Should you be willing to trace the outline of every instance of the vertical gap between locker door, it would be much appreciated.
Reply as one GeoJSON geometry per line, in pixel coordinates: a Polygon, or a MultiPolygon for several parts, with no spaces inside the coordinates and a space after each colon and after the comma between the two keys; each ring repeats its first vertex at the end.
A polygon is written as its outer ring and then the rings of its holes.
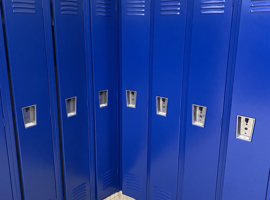
{"type": "Polygon", "coordinates": [[[270,177],[270,171],[269,169],[268,175],[267,184],[266,191],[265,200],[269,199],[269,188],[270,190],[269,186],[269,183],[270,179],[269,181],[270,177]]]}
{"type": "Polygon", "coordinates": [[[231,107],[233,88],[235,70],[235,66],[237,47],[238,36],[240,19],[241,10],[241,6],[242,0],[234,0],[233,3],[231,29],[230,44],[228,56],[228,60],[227,67],[225,88],[224,103],[222,118],[221,132],[220,145],[219,156],[217,176],[216,186],[216,190],[215,199],[220,200],[222,199],[223,185],[225,171],[226,159],[228,140],[231,110],[231,107]]]}
{"type": "Polygon", "coordinates": [[[89,139],[90,143],[90,149],[89,147],[90,153],[89,157],[90,163],[90,184],[91,182],[90,189],[90,199],[96,199],[97,194],[96,193],[96,155],[95,151],[96,147],[95,142],[96,138],[95,137],[95,117],[94,94],[93,63],[92,41],[92,37],[91,16],[91,2],[89,1],[84,1],[85,9],[85,23],[84,27],[85,29],[84,31],[86,40],[85,42],[87,70],[87,74],[88,84],[87,88],[89,92],[89,94],[87,94],[88,98],[89,111],[90,115],[89,117],[90,125],[92,125],[92,127],[90,131],[89,139]],[[93,158],[90,157],[93,156],[93,158]]]}
{"type": "Polygon", "coordinates": [[[180,142],[178,161],[178,173],[177,180],[178,178],[177,187],[178,188],[177,195],[177,200],[181,200],[182,199],[183,187],[184,167],[185,159],[185,144],[186,120],[187,116],[186,116],[188,111],[187,107],[188,85],[189,77],[190,53],[191,46],[192,42],[191,37],[192,39],[192,30],[193,18],[194,0],[188,0],[186,1],[187,5],[187,12],[186,22],[185,43],[184,51],[183,68],[182,93],[181,96],[180,119],[180,142]]]}
{"type": "Polygon", "coordinates": [[[148,105],[148,126],[147,145],[147,172],[146,189],[147,187],[146,194],[146,199],[150,199],[150,182],[151,162],[151,129],[152,119],[151,121],[152,113],[152,90],[153,70],[153,58],[154,38],[154,26],[155,6],[155,0],[150,0],[150,31],[149,54],[149,64],[148,91],[148,97],[147,101],[148,105]]]}
{"type": "Polygon", "coordinates": [[[50,7],[52,32],[53,48],[54,65],[55,73],[56,94],[57,102],[57,113],[58,117],[59,137],[60,138],[59,140],[60,148],[59,146],[60,152],[60,154],[61,170],[62,183],[63,197],[64,200],[66,199],[66,194],[65,181],[64,170],[63,151],[63,146],[61,134],[62,133],[62,129],[60,120],[61,118],[59,106],[60,105],[59,96],[59,89],[57,73],[57,69],[56,54],[55,36],[54,23],[53,4],[51,0],[50,3],[50,7]]]}
{"type": "Polygon", "coordinates": [[[2,20],[2,25],[4,41],[6,57],[7,68],[9,85],[10,97],[12,110],[12,114],[13,120],[12,120],[14,128],[15,138],[16,149],[16,153],[18,161],[18,165],[19,169],[18,171],[19,173],[19,177],[21,193],[22,200],[24,200],[23,183],[22,177],[21,166],[19,150],[19,145],[16,126],[15,109],[13,97],[12,86],[11,78],[9,58],[8,54],[7,41],[5,25],[4,26],[5,21],[2,1],[0,1],[1,16],[2,20]]]}

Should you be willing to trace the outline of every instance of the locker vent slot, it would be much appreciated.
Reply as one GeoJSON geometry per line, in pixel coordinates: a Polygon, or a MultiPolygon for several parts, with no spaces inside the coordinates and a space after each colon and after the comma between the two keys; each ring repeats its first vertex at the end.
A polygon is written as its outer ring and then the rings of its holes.
{"type": "Polygon", "coordinates": [[[79,8],[79,4],[78,0],[61,0],[61,14],[66,15],[78,15],[79,8]]]}
{"type": "Polygon", "coordinates": [[[72,190],[72,200],[86,200],[87,196],[86,189],[86,183],[84,183],[76,187],[72,190]]]}
{"type": "Polygon", "coordinates": [[[201,0],[201,13],[204,14],[220,14],[224,13],[225,5],[225,0],[201,0]]]}
{"type": "Polygon", "coordinates": [[[174,199],[172,194],[156,186],[154,188],[155,193],[154,196],[155,198],[153,199],[160,200],[172,200],[174,199]]]}
{"type": "Polygon", "coordinates": [[[270,0],[251,0],[250,11],[252,13],[270,12],[270,0]]]}
{"type": "Polygon", "coordinates": [[[29,106],[22,108],[22,112],[24,123],[25,128],[30,128],[28,127],[36,126],[37,122],[36,121],[36,105],[31,105],[33,106],[29,106]]]}
{"type": "Polygon", "coordinates": [[[36,13],[36,7],[35,3],[36,4],[35,0],[13,0],[12,3],[13,13],[17,13],[32,14],[36,13]]]}
{"type": "Polygon", "coordinates": [[[180,0],[161,0],[160,3],[160,14],[163,15],[180,15],[180,0]]]}
{"type": "Polygon", "coordinates": [[[96,3],[96,14],[99,16],[111,16],[112,14],[112,0],[97,0],[96,3]]]}
{"type": "Polygon", "coordinates": [[[141,193],[142,191],[140,179],[135,174],[129,173],[125,175],[123,182],[123,186],[128,190],[133,191],[137,193],[141,193]]]}
{"type": "Polygon", "coordinates": [[[146,4],[145,0],[128,0],[127,5],[127,15],[132,16],[144,16],[145,14],[146,4]]]}
{"type": "Polygon", "coordinates": [[[111,187],[111,186],[113,182],[113,170],[109,170],[105,172],[102,177],[103,183],[104,188],[107,188],[111,187]]]}
{"type": "Polygon", "coordinates": [[[67,117],[71,117],[76,115],[77,113],[77,98],[75,97],[71,97],[73,98],[68,98],[64,101],[66,101],[66,109],[67,117]]]}

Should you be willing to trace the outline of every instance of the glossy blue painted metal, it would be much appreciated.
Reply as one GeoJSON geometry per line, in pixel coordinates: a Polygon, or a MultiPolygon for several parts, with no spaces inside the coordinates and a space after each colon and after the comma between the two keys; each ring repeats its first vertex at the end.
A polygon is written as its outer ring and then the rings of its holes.
{"type": "Polygon", "coordinates": [[[195,0],[194,4],[192,30],[189,74],[186,110],[187,110],[185,141],[185,156],[182,200],[189,200],[201,199],[206,200],[215,198],[216,183],[218,164],[219,151],[221,135],[221,124],[222,118],[227,66],[227,60],[229,52],[229,46],[231,25],[232,13],[232,0],[220,1],[213,0],[207,1],[195,0]],[[207,107],[206,119],[204,128],[192,125],[192,104],[202,105],[207,107]]]}
{"type": "Polygon", "coordinates": [[[119,190],[119,123],[118,115],[119,105],[118,107],[119,79],[118,40],[118,1],[114,0],[94,0],[90,2],[91,4],[91,19],[92,41],[92,51],[93,73],[94,95],[95,128],[96,162],[96,177],[97,199],[102,199],[114,193],[119,190]],[[100,107],[98,93],[100,90],[108,90],[108,105],[105,107],[100,107]]]}
{"type": "MultiPolygon", "coordinates": [[[[84,19],[85,29],[84,27],[85,35],[85,42],[86,60],[86,64],[88,67],[86,68],[87,78],[87,85],[88,107],[88,113],[91,113],[92,117],[89,117],[89,126],[95,128],[94,127],[94,121],[95,123],[94,116],[94,96],[93,77],[92,56],[92,51],[91,30],[91,24],[90,15],[91,17],[90,8],[90,1],[86,0],[85,2],[84,0],[84,19]]],[[[96,199],[96,170],[95,163],[96,165],[95,158],[96,160],[95,153],[95,137],[94,132],[90,134],[90,138],[89,136],[90,142],[90,195],[92,196],[89,198],[93,200],[96,199]]],[[[93,130],[91,127],[91,131],[94,131],[93,130]]]]}
{"type": "Polygon", "coordinates": [[[84,0],[72,1],[72,2],[64,0],[53,0],[52,3],[53,7],[54,25],[55,47],[58,82],[59,101],[62,139],[64,174],[66,198],[69,199],[83,198],[88,199],[90,198],[90,181],[89,156],[90,148],[89,133],[92,134],[91,128],[88,124],[88,117],[93,117],[92,113],[88,113],[87,100],[87,82],[85,48],[84,23],[84,0]],[[67,117],[66,100],[67,99],[72,97],[76,97],[77,101],[76,116],[67,117]]]}
{"type": "Polygon", "coordinates": [[[13,200],[12,187],[10,173],[8,156],[6,140],[6,132],[4,126],[3,114],[2,105],[2,97],[0,92],[0,164],[1,162],[0,169],[0,195],[2,199],[9,200],[13,200]]]}
{"type": "Polygon", "coordinates": [[[54,157],[52,138],[52,134],[58,134],[53,131],[51,119],[49,90],[48,86],[49,82],[46,55],[44,26],[43,19],[42,1],[34,1],[31,3],[22,0],[21,4],[11,1],[3,1],[3,6],[5,22],[7,45],[8,54],[14,105],[14,112],[15,116],[18,141],[18,150],[20,157],[20,161],[24,198],[29,200],[44,199],[56,199],[56,189],[55,176],[54,157]],[[30,105],[36,105],[37,119],[37,125],[29,128],[24,127],[22,115],[22,108],[30,105]]]}
{"type": "Polygon", "coordinates": [[[154,10],[154,16],[153,21],[154,25],[153,32],[153,56],[152,67],[151,108],[150,128],[151,138],[150,151],[151,155],[150,168],[150,178],[149,199],[157,200],[166,199],[176,199],[177,193],[178,169],[179,146],[180,138],[180,107],[183,76],[183,64],[185,40],[187,5],[187,1],[183,0],[177,1],[172,0],[168,1],[159,0],[153,2],[154,10]],[[156,114],[156,97],[159,96],[168,98],[167,116],[166,117],[156,114]]]}
{"type": "MultiPolygon", "coordinates": [[[[21,187],[20,180],[19,165],[17,157],[16,140],[14,131],[13,120],[11,105],[11,100],[9,88],[9,81],[8,79],[6,53],[4,37],[3,28],[2,17],[1,17],[0,21],[0,84],[2,107],[3,120],[5,131],[6,144],[8,156],[10,172],[10,177],[12,186],[13,198],[14,199],[19,200],[22,198],[21,195],[21,187]]],[[[2,16],[2,11],[0,8],[0,17],[1,15],[2,16]]],[[[1,0],[0,3],[2,3],[1,0]]]]}
{"type": "Polygon", "coordinates": [[[122,190],[124,194],[136,199],[140,199],[143,200],[147,198],[146,190],[147,182],[147,150],[148,128],[148,119],[149,67],[150,39],[150,0],[143,1],[129,0],[123,0],[121,6],[121,33],[122,37],[121,44],[121,87],[122,101],[121,118],[122,166],[122,190]],[[136,108],[127,107],[126,94],[126,90],[137,91],[137,97],[136,108]]]}
{"type": "Polygon", "coordinates": [[[243,0],[241,7],[241,13],[239,35],[235,71],[231,117],[231,121],[229,131],[229,136],[223,195],[223,200],[231,200],[244,199],[248,200],[261,199],[269,199],[269,172],[270,164],[269,155],[270,153],[268,128],[269,122],[268,118],[269,108],[268,103],[270,99],[270,82],[269,78],[270,72],[269,66],[270,62],[269,56],[270,44],[269,34],[270,28],[269,22],[270,11],[269,7],[265,6],[270,1],[253,1],[243,0]],[[252,142],[243,141],[236,138],[236,119],[237,115],[252,117],[256,119],[252,142]]]}

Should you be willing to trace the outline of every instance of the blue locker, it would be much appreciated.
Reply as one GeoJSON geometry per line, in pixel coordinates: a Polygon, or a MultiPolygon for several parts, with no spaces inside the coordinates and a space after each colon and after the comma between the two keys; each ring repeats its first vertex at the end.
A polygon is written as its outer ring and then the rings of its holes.
{"type": "MultiPolygon", "coordinates": [[[[0,22],[0,89],[1,95],[0,99],[2,108],[1,111],[1,118],[2,118],[1,122],[4,126],[4,130],[1,131],[2,132],[4,131],[4,134],[1,133],[0,137],[2,138],[0,142],[1,142],[1,157],[3,165],[3,170],[1,170],[2,174],[0,180],[4,180],[1,186],[2,191],[0,196],[6,196],[6,199],[12,199],[21,200],[21,189],[18,163],[16,147],[16,141],[14,131],[11,103],[9,85],[7,69],[7,65],[5,43],[3,29],[3,23],[1,17],[0,22]],[[12,195],[9,194],[10,189],[12,189],[12,195]],[[9,167],[9,170],[6,168],[9,167]],[[10,177],[7,175],[10,174],[10,177]]],[[[2,11],[0,8],[0,15],[2,16],[2,11]]]]}
{"type": "Polygon", "coordinates": [[[240,6],[240,23],[237,50],[235,65],[235,73],[231,114],[228,143],[223,194],[223,200],[236,200],[243,199],[248,200],[261,199],[265,199],[269,200],[269,179],[270,161],[269,157],[270,151],[269,147],[270,143],[270,138],[268,128],[269,123],[268,114],[270,110],[268,103],[270,99],[270,81],[269,77],[270,73],[270,56],[269,58],[270,44],[269,34],[270,28],[269,20],[270,14],[270,1],[244,0],[240,6]],[[239,136],[237,131],[239,126],[238,116],[250,117],[255,119],[255,124],[252,137],[247,141],[239,136]]]}
{"type": "Polygon", "coordinates": [[[9,200],[13,200],[14,199],[13,196],[11,180],[10,173],[9,163],[8,156],[6,140],[6,133],[4,125],[3,113],[2,106],[2,100],[1,91],[0,94],[0,164],[1,162],[0,169],[0,193],[1,199],[9,200]]]}
{"type": "MultiPolygon", "coordinates": [[[[49,4],[44,1],[31,1],[27,0],[19,1],[14,1],[8,0],[2,2],[3,6],[5,25],[7,49],[8,54],[12,93],[18,143],[19,160],[21,169],[21,178],[24,198],[31,200],[42,199],[46,200],[51,199],[62,199],[61,190],[61,180],[57,145],[54,139],[58,136],[57,121],[53,110],[55,105],[52,101],[54,93],[51,89],[51,82],[54,76],[51,69],[51,63],[47,58],[47,53],[45,43],[47,36],[44,29],[46,25],[44,22],[45,15],[42,10],[49,8],[49,4]]],[[[46,16],[50,19],[50,15],[46,16]]]]}
{"type": "Polygon", "coordinates": [[[223,110],[225,87],[229,50],[233,0],[194,0],[193,16],[191,39],[189,73],[188,78],[186,108],[187,111],[185,125],[185,149],[184,174],[180,174],[180,178],[183,179],[182,199],[187,200],[204,199],[202,200],[215,199],[216,184],[219,156],[219,152],[221,136],[221,126],[223,110]]]}
{"type": "Polygon", "coordinates": [[[150,127],[151,140],[150,147],[150,178],[149,199],[153,200],[162,199],[177,199],[178,163],[179,152],[180,132],[180,107],[183,76],[183,66],[186,26],[187,4],[187,0],[171,0],[165,1],[163,0],[153,1],[154,16],[153,19],[153,44],[152,79],[150,83],[151,91],[151,104],[150,127]],[[164,114],[159,113],[158,101],[163,100],[157,97],[161,97],[167,100],[167,107],[164,114]]]}
{"type": "Polygon", "coordinates": [[[121,131],[122,153],[121,151],[122,159],[122,188],[123,194],[127,195],[133,198],[143,200],[147,198],[147,151],[148,129],[148,120],[149,66],[150,38],[150,0],[141,1],[131,0],[123,0],[121,6],[122,9],[121,14],[121,81],[122,106],[121,113],[121,131]]]}
{"type": "Polygon", "coordinates": [[[91,13],[92,58],[93,66],[94,103],[96,154],[96,177],[97,199],[102,199],[118,191],[119,189],[119,145],[119,116],[118,112],[119,108],[119,99],[118,95],[119,91],[119,73],[118,38],[118,0],[94,0],[90,1],[91,13]]]}
{"type": "Polygon", "coordinates": [[[65,195],[67,199],[74,199],[81,198],[90,199],[90,170],[89,166],[90,162],[90,134],[93,134],[92,127],[88,123],[88,118],[94,117],[92,113],[88,113],[87,90],[87,78],[86,59],[85,45],[84,24],[84,0],[77,0],[73,1],[67,0],[52,0],[52,9],[54,24],[55,50],[57,72],[60,115],[61,127],[61,133],[63,153],[63,166],[65,185],[65,195]]]}

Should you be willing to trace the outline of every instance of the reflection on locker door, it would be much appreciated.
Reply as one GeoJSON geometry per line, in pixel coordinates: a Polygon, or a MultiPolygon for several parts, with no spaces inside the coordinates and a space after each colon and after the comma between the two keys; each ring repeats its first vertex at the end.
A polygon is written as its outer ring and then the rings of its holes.
{"type": "Polygon", "coordinates": [[[66,196],[69,199],[83,198],[88,199],[90,198],[90,183],[89,154],[90,150],[89,145],[89,134],[92,134],[91,127],[88,126],[88,117],[92,117],[92,114],[87,112],[87,84],[85,52],[84,19],[84,0],[73,1],[61,0],[52,0],[52,9],[54,24],[55,49],[57,70],[60,112],[62,139],[64,173],[66,196]]]}
{"type": "Polygon", "coordinates": [[[187,102],[186,107],[187,113],[185,139],[185,155],[182,200],[215,199],[215,195],[217,174],[221,133],[221,127],[223,108],[227,67],[227,61],[229,50],[230,35],[232,14],[232,0],[212,0],[208,1],[202,0],[195,0],[194,3],[190,59],[187,102]]]}
{"type": "Polygon", "coordinates": [[[269,1],[243,0],[241,5],[240,23],[235,70],[232,105],[227,152],[227,158],[225,170],[225,174],[223,196],[223,200],[236,200],[243,199],[247,200],[264,199],[270,200],[269,185],[270,155],[269,115],[270,109],[269,105],[270,97],[270,67],[270,59],[269,55],[270,47],[270,37],[269,39],[270,26],[269,22],[270,12],[269,1]]]}
{"type": "Polygon", "coordinates": [[[119,108],[118,103],[118,90],[119,86],[118,79],[119,70],[118,49],[118,0],[91,0],[91,21],[92,43],[93,74],[94,94],[95,125],[96,157],[96,175],[97,199],[100,200],[118,191],[119,189],[119,130],[119,119],[118,112],[119,108]]]}
{"type": "Polygon", "coordinates": [[[58,134],[52,127],[50,107],[50,101],[48,71],[48,64],[46,58],[45,38],[43,18],[42,1],[14,1],[8,0],[3,2],[3,7],[5,24],[7,48],[9,63],[14,106],[14,110],[18,142],[18,152],[19,152],[24,198],[30,200],[43,199],[45,200],[57,198],[56,190],[62,187],[56,184],[57,174],[55,174],[55,165],[59,165],[54,160],[53,141],[52,134],[58,134]]]}
{"type": "Polygon", "coordinates": [[[1,162],[0,169],[0,195],[1,199],[9,200],[13,200],[12,189],[10,174],[9,164],[7,148],[6,139],[6,132],[4,126],[3,116],[2,113],[3,113],[2,106],[2,97],[0,92],[0,164],[1,162]]]}
{"type": "Polygon", "coordinates": [[[150,195],[149,199],[153,200],[162,199],[176,199],[177,193],[178,161],[180,134],[180,108],[182,84],[184,50],[187,7],[187,0],[169,0],[167,1],[159,0],[153,2],[154,15],[153,22],[154,26],[153,33],[153,64],[151,72],[152,74],[151,90],[151,95],[150,131],[150,154],[150,186],[149,191],[150,195]]]}
{"type": "Polygon", "coordinates": [[[146,199],[147,173],[147,152],[148,118],[148,94],[149,72],[149,59],[150,37],[150,1],[123,0],[121,6],[122,6],[121,21],[122,25],[121,58],[122,65],[121,72],[121,81],[122,106],[121,110],[122,114],[121,119],[122,165],[122,190],[124,194],[133,198],[144,200],[146,199]]]}

